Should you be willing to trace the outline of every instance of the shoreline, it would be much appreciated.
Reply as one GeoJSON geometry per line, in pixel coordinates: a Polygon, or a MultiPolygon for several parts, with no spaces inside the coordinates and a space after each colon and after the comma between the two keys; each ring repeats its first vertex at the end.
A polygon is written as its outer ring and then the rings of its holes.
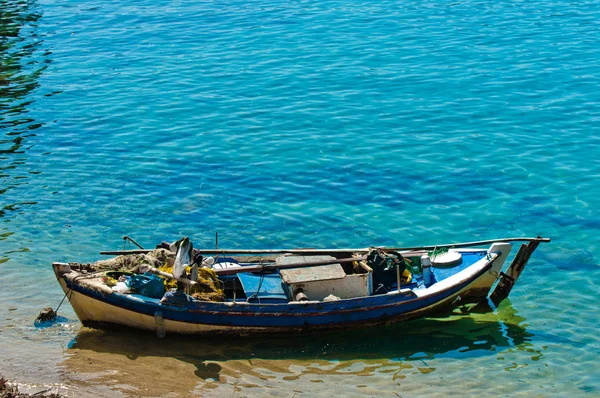
{"type": "Polygon", "coordinates": [[[17,382],[8,380],[8,379],[1,375],[0,376],[0,397],[5,398],[25,398],[32,397],[41,398],[63,398],[65,397],[58,392],[58,387],[56,392],[50,392],[54,388],[49,388],[45,390],[41,390],[37,392],[32,393],[28,393],[19,391],[19,385],[17,382]]]}

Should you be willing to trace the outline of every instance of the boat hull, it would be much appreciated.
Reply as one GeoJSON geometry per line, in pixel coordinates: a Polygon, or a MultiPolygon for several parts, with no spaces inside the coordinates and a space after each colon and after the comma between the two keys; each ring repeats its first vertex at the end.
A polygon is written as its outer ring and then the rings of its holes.
{"type": "Polygon", "coordinates": [[[190,302],[184,308],[160,304],[158,300],[136,295],[120,294],[109,290],[76,282],[79,274],[71,270],[67,264],[55,263],[54,268],[58,281],[68,297],[74,310],[83,325],[98,328],[113,327],[117,326],[157,332],[160,336],[165,333],[198,334],[242,334],[321,330],[372,325],[404,321],[449,311],[458,306],[471,302],[477,302],[487,297],[510,250],[508,247],[449,278],[426,289],[394,291],[386,294],[327,302],[292,302],[285,304],[266,304],[242,302],[215,303],[211,302],[190,302]]]}

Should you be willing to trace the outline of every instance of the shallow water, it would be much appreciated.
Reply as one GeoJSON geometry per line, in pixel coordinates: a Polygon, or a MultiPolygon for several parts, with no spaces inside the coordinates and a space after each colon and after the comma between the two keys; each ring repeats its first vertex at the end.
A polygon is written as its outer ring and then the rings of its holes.
{"type": "Polygon", "coordinates": [[[510,396],[597,395],[600,390],[597,321],[600,178],[600,49],[600,4],[589,2],[389,2],[363,5],[345,1],[305,2],[202,2],[70,3],[49,1],[0,1],[1,23],[0,50],[0,375],[21,381],[27,389],[55,387],[76,396],[151,395],[327,395],[333,388],[348,395],[489,395],[510,396]],[[59,310],[64,319],[56,325],[37,329],[32,321],[43,306],[57,306],[63,296],[49,268],[51,261],[93,261],[100,250],[121,248],[124,234],[147,246],[189,235],[196,247],[213,245],[218,231],[220,247],[331,247],[432,244],[510,236],[549,236],[553,242],[539,246],[508,302],[494,312],[418,322],[341,335],[272,340],[158,342],[150,336],[104,333],[82,329],[67,302],[59,310]]]}

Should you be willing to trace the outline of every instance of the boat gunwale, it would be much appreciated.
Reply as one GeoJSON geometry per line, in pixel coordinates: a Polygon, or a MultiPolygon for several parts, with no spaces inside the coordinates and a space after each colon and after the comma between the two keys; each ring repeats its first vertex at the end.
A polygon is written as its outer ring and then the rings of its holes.
{"type": "MultiPolygon", "coordinates": [[[[67,288],[110,305],[120,308],[151,316],[157,311],[162,311],[165,319],[181,321],[172,317],[169,313],[174,315],[184,313],[192,315],[255,317],[306,317],[310,318],[328,316],[341,316],[348,314],[380,310],[408,305],[419,302],[424,304],[415,309],[408,310],[407,313],[420,310],[446,300],[454,294],[466,288],[492,268],[492,264],[499,257],[496,255],[491,258],[483,258],[484,262],[477,271],[472,271],[463,278],[442,289],[431,294],[417,295],[407,295],[406,292],[396,291],[380,295],[367,296],[326,302],[324,301],[276,303],[220,302],[196,301],[192,302],[196,308],[188,306],[181,307],[162,304],[142,299],[137,296],[133,296],[116,293],[107,294],[90,287],[72,282],[78,277],[66,278],[67,274],[63,275],[67,288]],[[247,311],[231,311],[237,306],[242,306],[247,311]],[[199,307],[217,307],[212,309],[199,307]],[[328,310],[323,307],[335,307],[328,310]],[[288,311],[276,311],[284,308],[288,311]],[[139,308],[141,304],[146,310],[139,308]],[[383,303],[373,303],[381,300],[383,303]],[[111,295],[112,299],[106,300],[111,295]]],[[[192,319],[181,322],[202,324],[207,322],[196,321],[192,319]]],[[[461,272],[477,267],[477,262],[461,272]]]]}

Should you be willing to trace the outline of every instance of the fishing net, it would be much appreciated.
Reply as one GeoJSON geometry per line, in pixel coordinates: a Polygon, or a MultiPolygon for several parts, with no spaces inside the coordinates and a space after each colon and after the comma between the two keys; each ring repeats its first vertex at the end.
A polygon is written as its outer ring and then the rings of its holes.
{"type": "Polygon", "coordinates": [[[118,256],[110,259],[97,261],[94,265],[94,268],[98,271],[107,270],[105,271],[116,270],[132,270],[143,264],[148,264],[154,267],[159,267],[165,264],[170,264],[172,266],[175,260],[175,254],[168,250],[160,248],[162,249],[157,249],[145,254],[130,254],[118,256]]]}
{"type": "MultiPolygon", "coordinates": [[[[225,301],[225,295],[223,290],[221,287],[221,282],[218,278],[214,270],[210,268],[198,268],[198,275],[197,284],[189,287],[189,294],[194,298],[201,301],[213,301],[220,302],[225,301]]],[[[166,290],[175,289],[179,286],[177,280],[162,277],[163,279],[166,290]]],[[[161,272],[172,273],[173,268],[167,264],[166,264],[158,268],[161,272]]],[[[188,277],[191,273],[191,267],[186,267],[185,272],[188,277]]]]}
{"type": "Polygon", "coordinates": [[[198,284],[191,286],[190,291],[191,296],[196,299],[202,301],[212,301],[221,302],[225,301],[225,295],[223,290],[221,287],[221,282],[218,278],[214,270],[209,268],[198,268],[198,284]]]}
{"type": "MultiPolygon", "coordinates": [[[[146,264],[163,272],[174,275],[176,271],[184,278],[190,279],[193,267],[185,266],[190,262],[191,244],[188,240],[183,239],[172,246],[177,252],[163,248],[156,249],[146,254],[130,254],[96,262],[92,265],[96,271],[131,271],[138,272],[140,265],[146,264]]],[[[215,301],[220,302],[225,301],[225,295],[222,287],[222,283],[218,278],[214,270],[210,268],[199,268],[197,283],[189,287],[188,294],[197,300],[206,301],[215,301]]],[[[163,282],[165,290],[177,289],[179,284],[177,280],[164,277],[159,275],[163,282]]],[[[118,281],[111,275],[103,276],[103,283],[110,287],[115,286],[118,281]]]]}

